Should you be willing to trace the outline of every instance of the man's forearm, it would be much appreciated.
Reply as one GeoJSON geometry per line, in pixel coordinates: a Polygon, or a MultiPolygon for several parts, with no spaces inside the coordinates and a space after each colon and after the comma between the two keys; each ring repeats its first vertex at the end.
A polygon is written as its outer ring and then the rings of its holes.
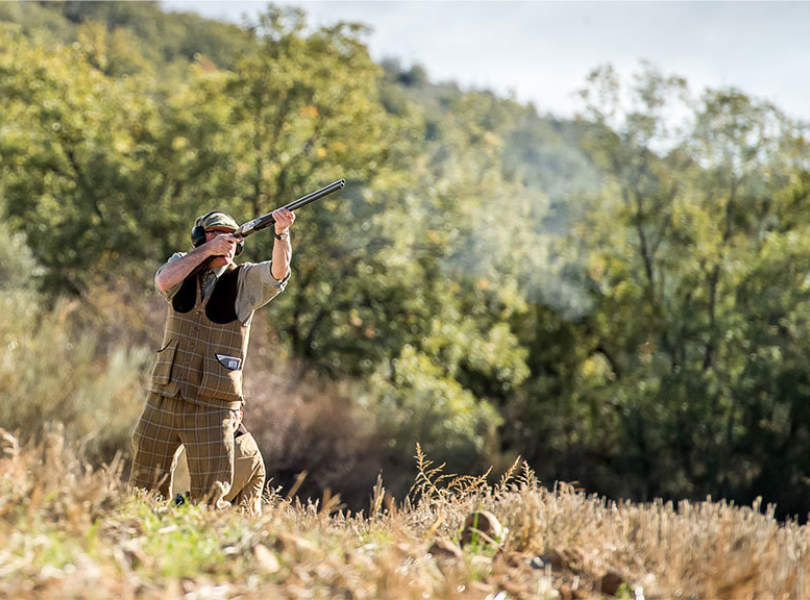
{"type": "Polygon", "coordinates": [[[161,292],[165,293],[173,287],[180,283],[201,263],[211,255],[210,249],[204,245],[194,249],[183,256],[164,265],[155,275],[155,285],[161,292]]]}
{"type": "Polygon", "coordinates": [[[272,255],[272,265],[271,272],[274,279],[281,281],[287,276],[290,270],[290,266],[292,250],[289,236],[287,239],[281,240],[276,239],[274,243],[272,255]]]}

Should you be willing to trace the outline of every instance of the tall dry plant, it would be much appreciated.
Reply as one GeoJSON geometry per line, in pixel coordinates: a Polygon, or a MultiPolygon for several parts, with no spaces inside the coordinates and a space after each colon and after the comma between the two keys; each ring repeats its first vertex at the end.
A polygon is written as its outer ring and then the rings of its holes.
{"type": "Polygon", "coordinates": [[[196,505],[170,506],[155,496],[134,491],[121,482],[120,461],[96,470],[78,458],[78,448],[58,428],[48,431],[39,444],[22,444],[10,433],[0,430],[0,597],[165,598],[196,597],[247,598],[481,598],[691,598],[746,599],[807,597],[810,560],[808,526],[776,522],[771,509],[732,506],[724,502],[631,504],[610,502],[563,483],[546,489],[524,464],[517,464],[493,486],[480,475],[447,477],[420,454],[420,474],[412,495],[400,504],[391,501],[381,478],[372,489],[369,511],[349,512],[334,494],[308,500],[268,494],[262,516],[250,516],[236,509],[218,510],[196,505]],[[470,511],[490,510],[504,526],[501,538],[462,544],[460,530],[470,511]]]}

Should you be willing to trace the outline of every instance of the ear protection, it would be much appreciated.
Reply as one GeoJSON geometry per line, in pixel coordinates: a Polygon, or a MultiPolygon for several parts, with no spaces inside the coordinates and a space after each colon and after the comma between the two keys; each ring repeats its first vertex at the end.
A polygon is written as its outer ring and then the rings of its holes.
{"type": "MultiPolygon", "coordinates": [[[[211,211],[201,216],[195,221],[195,224],[191,231],[191,242],[195,248],[206,242],[206,231],[203,224],[206,218],[219,211],[211,211]]],[[[239,255],[244,249],[244,243],[242,239],[237,243],[236,248],[235,255],[239,255]]]]}

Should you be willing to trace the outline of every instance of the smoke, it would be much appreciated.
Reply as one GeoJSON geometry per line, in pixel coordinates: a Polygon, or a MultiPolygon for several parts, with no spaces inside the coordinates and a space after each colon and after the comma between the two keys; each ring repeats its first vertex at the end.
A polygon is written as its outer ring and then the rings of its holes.
{"type": "Polygon", "coordinates": [[[597,189],[598,177],[582,155],[576,157],[577,164],[568,164],[564,171],[571,178],[552,175],[559,164],[559,155],[544,160],[542,154],[536,153],[531,185],[524,184],[528,177],[504,184],[492,196],[482,199],[480,210],[473,211],[467,222],[457,224],[454,247],[440,260],[446,277],[471,281],[480,287],[504,290],[501,296],[511,302],[547,305],[567,319],[576,320],[590,313],[595,305],[588,290],[586,272],[575,231],[585,209],[585,198],[597,189]],[[553,190],[553,194],[545,193],[541,186],[553,190]]]}

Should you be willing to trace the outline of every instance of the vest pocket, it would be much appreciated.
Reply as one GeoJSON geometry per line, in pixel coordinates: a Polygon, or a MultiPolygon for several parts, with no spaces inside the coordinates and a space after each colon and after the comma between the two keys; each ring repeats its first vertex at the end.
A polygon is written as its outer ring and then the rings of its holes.
{"type": "Polygon", "coordinates": [[[210,351],[204,358],[204,372],[200,390],[202,395],[231,400],[236,399],[241,399],[242,385],[242,369],[243,361],[241,357],[221,352],[210,351]],[[230,369],[237,364],[239,368],[230,369]]]}
{"type": "Polygon", "coordinates": [[[174,362],[177,344],[177,339],[172,339],[157,352],[157,360],[153,368],[152,375],[152,382],[158,385],[166,385],[170,382],[172,369],[174,362]]]}

